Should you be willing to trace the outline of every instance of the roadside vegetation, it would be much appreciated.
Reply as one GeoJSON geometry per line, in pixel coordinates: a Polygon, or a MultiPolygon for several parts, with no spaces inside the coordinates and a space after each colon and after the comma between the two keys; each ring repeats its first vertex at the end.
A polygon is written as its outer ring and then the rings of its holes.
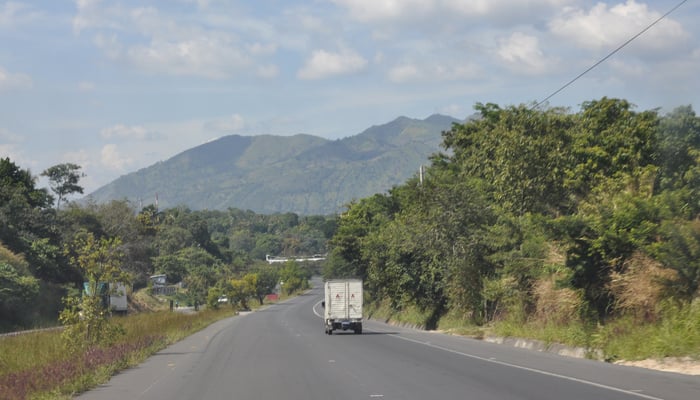
{"type": "MultiPolygon", "coordinates": [[[[69,325],[63,330],[44,331],[0,338],[0,398],[8,400],[41,399],[69,399],[76,394],[108,381],[117,372],[139,364],[156,352],[196,332],[221,319],[232,317],[242,310],[241,303],[219,303],[214,307],[208,307],[196,312],[191,310],[169,311],[170,298],[148,295],[145,289],[135,294],[143,308],[140,312],[121,317],[104,318],[104,332],[108,333],[97,338],[75,335],[76,325],[69,325]]],[[[249,309],[253,310],[271,302],[268,298],[259,303],[252,293],[247,300],[254,300],[249,309]]],[[[300,289],[295,291],[284,292],[272,302],[286,299],[298,293],[300,289]]]]}
{"type": "Polygon", "coordinates": [[[387,192],[355,201],[340,217],[323,274],[327,277],[358,277],[364,279],[370,303],[368,309],[375,317],[433,329],[441,329],[478,336],[493,335],[525,337],[601,350],[607,360],[678,356],[700,357],[700,120],[689,105],[661,116],[657,110],[638,111],[626,100],[604,98],[584,103],[578,112],[557,108],[541,110],[524,105],[503,108],[494,104],[477,104],[478,117],[443,133],[444,153],[434,155],[426,172],[387,192]]]}
{"type": "Polygon", "coordinates": [[[134,314],[126,317],[116,317],[106,322],[113,331],[118,331],[119,335],[85,344],[83,348],[77,351],[72,347],[73,341],[67,343],[62,331],[41,332],[0,338],[0,398],[10,400],[21,399],[66,398],[107,381],[115,372],[138,364],[155,352],[207,326],[217,320],[234,315],[236,309],[225,307],[219,310],[206,310],[195,313],[170,312],[164,311],[134,314]]]}
{"type": "MultiPolygon", "coordinates": [[[[78,184],[81,175],[79,166],[68,164],[53,167],[41,174],[50,179],[51,190],[36,187],[37,177],[8,158],[0,158],[0,333],[59,325],[59,314],[67,307],[62,299],[80,297],[84,289],[83,284],[91,280],[88,272],[78,261],[76,241],[84,241],[79,246],[88,246],[88,240],[96,248],[105,243],[113,244],[110,251],[120,254],[112,271],[103,276],[110,282],[117,278],[130,284],[134,291],[152,286],[151,275],[166,275],[166,285],[186,288],[178,299],[181,304],[206,304],[210,288],[228,286],[232,280],[264,271],[267,266],[266,255],[289,256],[325,254],[327,240],[334,234],[336,217],[300,216],[293,213],[262,215],[232,208],[224,211],[196,211],[183,207],[161,210],[155,204],[137,205],[124,200],[100,204],[93,203],[88,199],[83,203],[69,202],[66,197],[83,191],[78,184]]],[[[276,274],[283,264],[273,264],[276,274]]]]}
{"type": "Polygon", "coordinates": [[[253,309],[263,304],[269,294],[284,298],[308,287],[308,280],[318,265],[301,265],[292,261],[270,265],[265,261],[266,255],[287,256],[322,254],[335,226],[335,217],[300,217],[293,213],[265,215],[234,209],[223,211],[193,211],[184,207],[162,210],[151,204],[139,209],[127,201],[115,201],[105,204],[68,202],[68,195],[83,192],[78,182],[83,175],[76,164],[60,164],[41,173],[49,179],[51,191],[35,187],[37,178],[7,158],[0,161],[0,332],[60,326],[59,330],[0,338],[0,399],[11,399],[68,397],[107,380],[114,372],[138,363],[154,352],[220,319],[234,315],[238,310],[253,309]],[[110,289],[109,283],[125,284],[130,301],[127,317],[112,317],[107,299],[117,289],[110,289]],[[150,278],[155,275],[166,276],[165,285],[150,278]],[[191,313],[180,306],[199,308],[199,312],[191,313]],[[179,305],[176,310],[189,312],[170,312],[171,304],[179,305]]]}
{"type": "Polygon", "coordinates": [[[700,357],[700,120],[689,105],[661,116],[657,110],[638,111],[626,100],[604,98],[584,103],[578,112],[557,108],[538,110],[525,106],[476,105],[479,116],[442,133],[445,152],[432,156],[426,172],[387,192],[352,202],[340,216],[300,216],[293,213],[262,215],[231,208],[225,211],[194,211],[184,207],[161,210],[155,204],[140,206],[122,200],[103,204],[69,202],[69,195],[82,192],[80,166],[62,163],[41,173],[50,181],[50,190],[36,187],[36,177],[7,158],[0,159],[0,332],[64,325],[63,333],[47,332],[0,339],[0,398],[22,398],[32,392],[70,393],[81,390],[213,321],[262,304],[270,292],[286,296],[307,288],[310,276],[321,273],[327,278],[362,278],[365,283],[367,309],[372,317],[423,327],[482,337],[489,335],[524,337],[600,350],[606,360],[678,356],[700,357]],[[101,286],[108,282],[127,283],[130,294],[130,317],[109,319],[101,286]],[[266,255],[289,256],[327,254],[324,264],[266,263],[266,255]],[[181,306],[205,305],[206,311],[190,315],[149,310],[164,307],[167,312],[171,301],[181,306]],[[152,296],[164,288],[150,277],[165,274],[168,297],[152,296]]]}

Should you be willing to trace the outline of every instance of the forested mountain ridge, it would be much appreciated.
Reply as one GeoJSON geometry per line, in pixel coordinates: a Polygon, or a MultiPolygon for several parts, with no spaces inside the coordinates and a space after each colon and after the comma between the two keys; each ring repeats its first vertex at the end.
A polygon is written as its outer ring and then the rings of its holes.
{"type": "Polygon", "coordinates": [[[161,207],[185,206],[195,209],[225,209],[230,208],[249,209],[260,213],[293,212],[306,215],[336,214],[351,200],[385,192],[415,174],[421,164],[425,164],[432,153],[440,150],[441,134],[460,120],[441,115],[434,115],[422,120],[401,117],[389,123],[371,127],[357,135],[333,141],[310,135],[300,134],[288,137],[268,135],[254,136],[226,136],[185,151],[169,159],[121,177],[91,193],[88,197],[98,203],[124,198],[135,202],[153,199],[157,192],[161,207]]]}

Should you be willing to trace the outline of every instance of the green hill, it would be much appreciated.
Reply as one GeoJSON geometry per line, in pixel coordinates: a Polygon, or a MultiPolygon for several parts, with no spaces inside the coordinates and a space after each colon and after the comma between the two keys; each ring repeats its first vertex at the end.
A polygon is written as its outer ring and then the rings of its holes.
{"type": "Polygon", "coordinates": [[[426,164],[429,155],[440,150],[441,132],[449,129],[458,120],[448,116],[434,115],[424,120],[401,117],[384,125],[374,126],[357,135],[338,140],[329,140],[314,136],[301,134],[289,137],[267,135],[255,136],[227,136],[185,151],[167,160],[121,177],[90,194],[89,198],[99,203],[126,198],[135,202],[142,200],[150,203],[157,193],[160,207],[186,206],[192,209],[226,209],[230,207],[252,210],[259,213],[291,212],[308,215],[339,213],[349,201],[385,191],[414,175],[421,164],[426,164]]]}

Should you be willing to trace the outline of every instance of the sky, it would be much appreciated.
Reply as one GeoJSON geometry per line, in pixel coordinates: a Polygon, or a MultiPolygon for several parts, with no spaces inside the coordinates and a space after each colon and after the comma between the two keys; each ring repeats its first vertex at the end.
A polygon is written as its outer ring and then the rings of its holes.
{"type": "MultiPolygon", "coordinates": [[[[504,106],[538,103],[617,48],[681,2],[677,0],[254,0],[86,0],[0,1],[0,158],[8,158],[37,177],[37,187],[48,187],[39,173],[58,163],[77,163],[85,175],[80,182],[87,194],[123,175],[165,160],[185,150],[226,135],[280,135],[309,134],[333,140],[350,136],[402,116],[423,119],[437,112],[462,119],[474,114],[474,104],[491,102],[504,106]]],[[[700,106],[700,0],[688,0],[674,12],[548,101],[545,105],[580,110],[581,103],[606,96],[627,99],[640,111],[658,108],[663,113],[684,105],[700,106]]]]}

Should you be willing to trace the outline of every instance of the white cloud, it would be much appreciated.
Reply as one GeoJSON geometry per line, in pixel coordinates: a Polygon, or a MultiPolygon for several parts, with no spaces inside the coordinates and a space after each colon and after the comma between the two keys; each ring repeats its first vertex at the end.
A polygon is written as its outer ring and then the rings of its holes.
{"type": "Polygon", "coordinates": [[[534,10],[542,7],[549,8],[558,8],[568,3],[572,2],[572,0],[521,0],[517,1],[507,0],[445,0],[440,1],[446,10],[454,12],[467,16],[477,16],[482,17],[486,16],[497,17],[500,15],[511,15],[515,13],[521,13],[534,10]]]}
{"type": "Polygon", "coordinates": [[[239,131],[246,127],[246,124],[242,116],[238,114],[235,114],[231,116],[223,119],[212,121],[205,124],[205,128],[211,130],[222,132],[227,132],[231,133],[234,132],[239,131]]]}
{"type": "Polygon", "coordinates": [[[23,137],[5,128],[0,128],[0,144],[7,143],[18,143],[23,141],[23,137]]]}
{"type": "Polygon", "coordinates": [[[173,75],[190,75],[218,79],[229,77],[237,69],[250,63],[248,57],[233,46],[229,38],[217,35],[210,36],[206,35],[179,42],[167,41],[155,41],[146,46],[141,45],[130,48],[127,52],[127,57],[132,64],[153,73],[167,73],[173,75]]]}
{"type": "Polygon", "coordinates": [[[540,48],[537,38],[520,32],[515,32],[507,38],[501,39],[497,53],[501,60],[504,61],[507,67],[514,72],[531,75],[540,74],[546,72],[551,68],[555,61],[551,59],[547,59],[540,48]]]}
{"type": "Polygon", "coordinates": [[[7,27],[13,25],[18,15],[26,6],[20,3],[11,2],[7,2],[0,7],[0,27],[7,27]]]}
{"type": "Polygon", "coordinates": [[[276,53],[277,45],[264,40],[254,40],[250,45],[240,41],[235,32],[238,26],[219,29],[208,24],[207,14],[203,14],[201,10],[194,10],[195,16],[164,13],[153,7],[126,8],[119,5],[103,6],[99,0],[81,0],[74,22],[74,30],[78,33],[89,29],[94,31],[94,43],[111,60],[122,61],[149,73],[179,76],[195,76],[216,79],[231,78],[237,71],[252,65],[252,57],[263,57],[276,53]]]}
{"type": "Polygon", "coordinates": [[[440,114],[452,116],[456,118],[462,118],[465,114],[466,111],[464,106],[463,105],[455,104],[450,104],[439,109],[438,112],[440,114]]]}
{"type": "Polygon", "coordinates": [[[418,79],[422,77],[420,72],[416,66],[407,64],[393,67],[389,72],[389,79],[393,82],[400,83],[412,81],[418,79]]]}
{"type": "Polygon", "coordinates": [[[113,59],[117,59],[121,57],[123,52],[123,47],[115,34],[108,36],[100,34],[96,34],[93,41],[97,48],[103,51],[108,58],[113,59]]]}
{"type": "Polygon", "coordinates": [[[12,1],[8,1],[0,6],[0,28],[4,28],[15,27],[19,25],[23,25],[35,21],[44,15],[33,7],[25,3],[12,1]]]}
{"type": "Polygon", "coordinates": [[[32,172],[35,176],[38,169],[38,163],[34,160],[27,157],[24,151],[18,146],[14,143],[10,143],[8,144],[0,142],[0,158],[8,158],[14,163],[24,169],[30,168],[32,172]]]}
{"type": "Polygon", "coordinates": [[[340,52],[336,53],[320,50],[314,51],[311,56],[306,62],[303,68],[299,71],[297,76],[301,79],[308,80],[322,79],[334,76],[353,74],[364,69],[369,62],[360,55],[352,50],[345,49],[340,52]]]}
{"type": "Polygon", "coordinates": [[[9,157],[10,159],[14,159],[15,157],[14,155],[16,150],[16,146],[13,144],[5,144],[0,142],[0,157],[4,158],[5,157],[9,157]]]}
{"type": "Polygon", "coordinates": [[[101,153],[101,164],[107,168],[118,171],[125,171],[127,167],[133,163],[132,159],[126,156],[121,155],[118,150],[116,144],[107,144],[102,147],[101,153]]]}
{"type": "Polygon", "coordinates": [[[490,23],[516,20],[530,22],[535,18],[542,18],[543,11],[552,11],[561,9],[565,5],[577,0],[426,0],[331,0],[336,4],[346,9],[352,18],[363,22],[381,24],[391,22],[400,24],[409,22],[418,23],[438,18],[444,23],[455,16],[463,23],[465,17],[477,22],[487,21],[490,23]]]}
{"type": "Polygon", "coordinates": [[[609,61],[609,65],[613,70],[618,71],[616,75],[621,77],[625,77],[625,79],[642,79],[646,76],[650,75],[650,72],[647,66],[643,63],[632,61],[628,61],[617,59],[613,59],[609,61]]]}
{"type": "Polygon", "coordinates": [[[443,64],[426,65],[408,64],[404,64],[391,68],[388,74],[389,80],[396,83],[425,82],[440,82],[475,79],[479,72],[479,67],[475,65],[467,63],[457,63],[453,64],[445,63],[443,64]]]}
{"type": "Polygon", "coordinates": [[[33,82],[30,76],[26,74],[20,73],[11,73],[7,71],[0,67],[0,91],[7,89],[26,88],[30,88],[33,86],[33,82]]]}
{"type": "Polygon", "coordinates": [[[77,151],[63,153],[60,158],[60,163],[73,163],[81,166],[83,171],[88,168],[93,164],[91,154],[86,150],[82,149],[77,151]]]}
{"type": "Polygon", "coordinates": [[[277,45],[272,43],[263,44],[257,42],[247,46],[250,53],[254,55],[265,55],[274,54],[277,49],[277,45]]]}
{"type": "Polygon", "coordinates": [[[434,67],[434,76],[436,80],[443,81],[466,80],[476,78],[480,71],[480,68],[474,64],[464,63],[463,64],[453,65],[438,65],[434,67]]]}
{"type": "Polygon", "coordinates": [[[414,18],[427,13],[433,10],[439,2],[434,0],[335,0],[331,0],[335,3],[347,8],[353,17],[362,21],[378,21],[402,19],[408,17],[414,18]]]}
{"type": "Polygon", "coordinates": [[[83,92],[87,92],[92,91],[95,89],[95,85],[93,82],[83,81],[78,83],[78,90],[83,92]]]}
{"type": "MultiPolygon", "coordinates": [[[[634,0],[627,0],[627,2],[610,7],[604,3],[598,3],[587,12],[579,8],[569,8],[561,15],[553,20],[549,25],[552,32],[584,48],[596,50],[601,49],[611,49],[620,45],[638,33],[662,15],[657,12],[651,11],[646,4],[638,3],[634,0]]],[[[648,31],[635,42],[635,46],[650,49],[659,49],[674,47],[688,36],[679,23],[667,17],[648,31]]]]}
{"type": "Polygon", "coordinates": [[[310,15],[304,13],[300,14],[296,9],[294,12],[289,14],[288,17],[298,22],[299,26],[301,26],[303,31],[309,32],[322,33],[330,33],[331,30],[327,23],[323,19],[310,15]]]}
{"type": "Polygon", "coordinates": [[[154,134],[142,126],[127,126],[120,124],[107,128],[102,129],[100,133],[101,137],[105,139],[116,138],[130,139],[143,140],[152,138],[154,134]]]}
{"type": "Polygon", "coordinates": [[[121,17],[124,11],[118,5],[113,5],[107,8],[101,7],[102,0],[76,0],[76,4],[77,12],[72,21],[73,33],[78,35],[84,30],[93,28],[108,29],[121,29],[121,17]]]}
{"type": "Polygon", "coordinates": [[[279,76],[279,68],[275,65],[262,65],[258,67],[257,68],[256,73],[259,77],[267,79],[275,78],[275,77],[279,76]]]}

